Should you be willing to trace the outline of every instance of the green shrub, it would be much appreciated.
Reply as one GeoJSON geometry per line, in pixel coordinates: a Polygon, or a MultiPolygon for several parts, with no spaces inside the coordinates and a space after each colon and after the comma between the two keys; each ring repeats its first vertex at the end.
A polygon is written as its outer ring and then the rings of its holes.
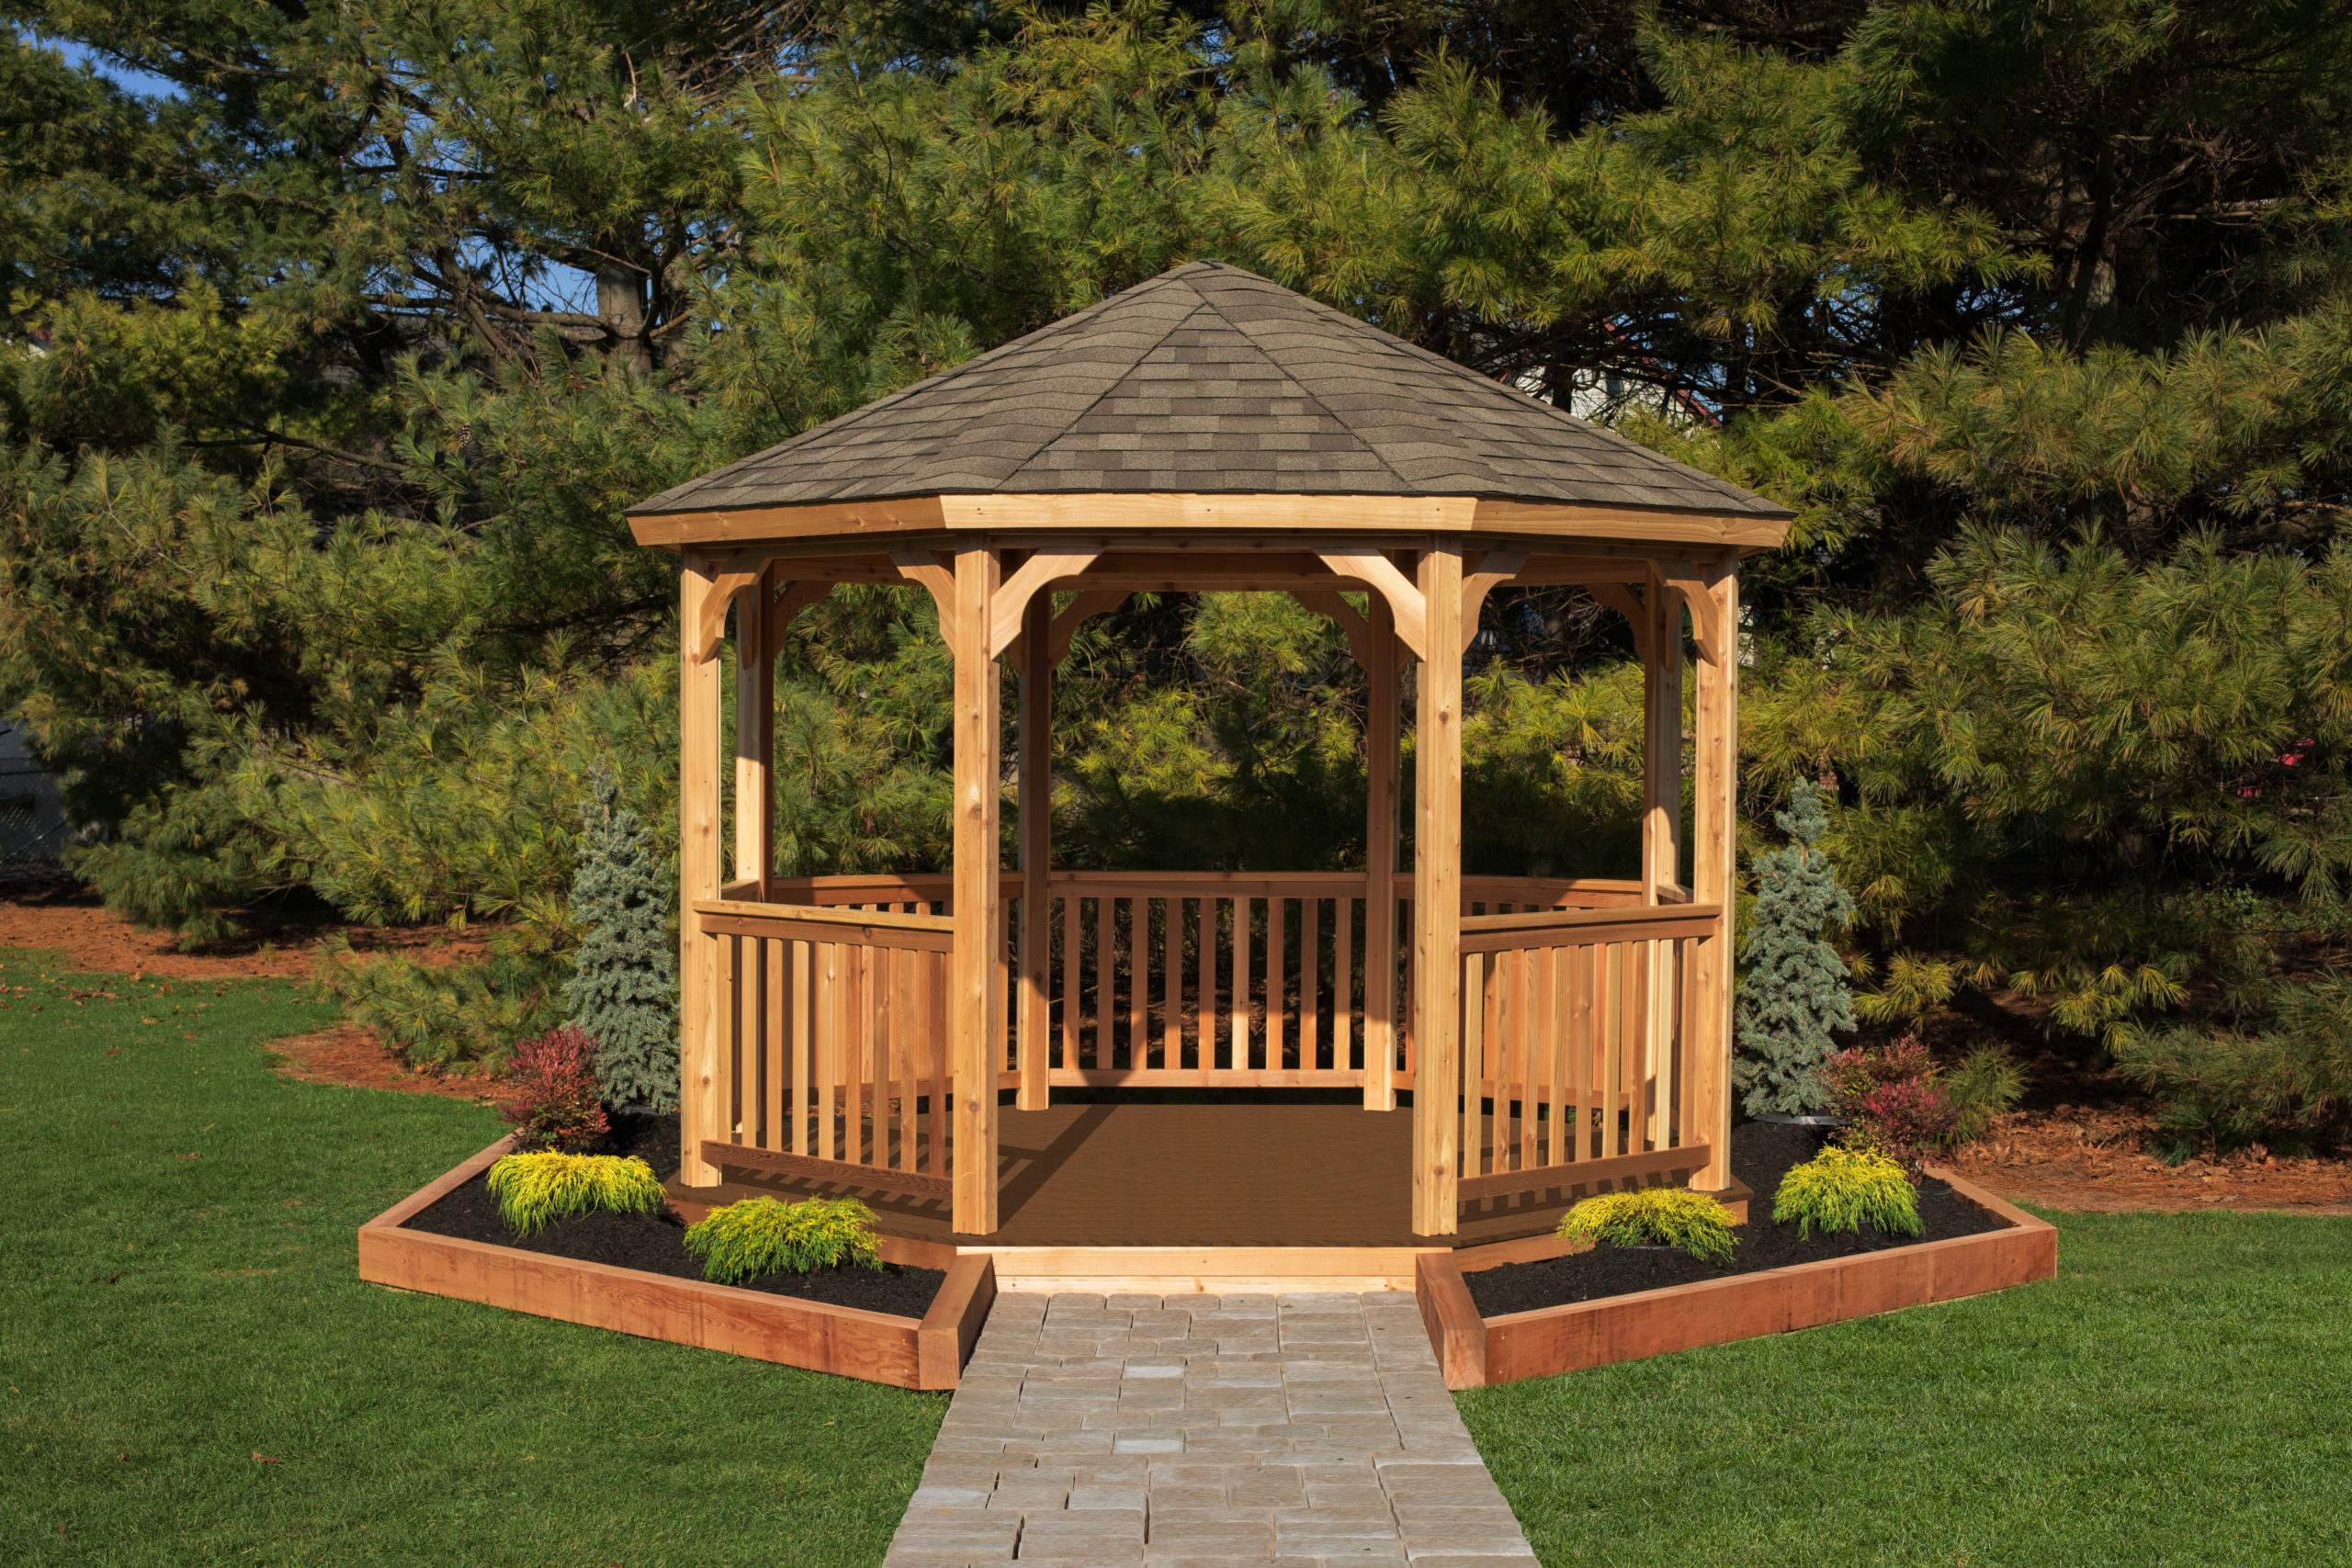
{"type": "Polygon", "coordinates": [[[688,1228],[684,1241],[689,1252],[701,1261],[707,1280],[735,1284],[779,1271],[805,1272],[820,1268],[853,1266],[879,1269],[880,1264],[871,1211],[856,1199],[813,1199],[788,1204],[768,1197],[757,1197],[713,1210],[704,1221],[688,1228]]]}
{"type": "Polygon", "coordinates": [[[1827,1232],[1859,1233],[1864,1220],[1883,1234],[1919,1235],[1922,1229],[1915,1189],[1903,1163],[1873,1149],[1831,1145],[1823,1148],[1814,1158],[1791,1168],[1782,1179],[1774,1200],[1773,1219],[1777,1224],[1795,1220],[1805,1237],[1815,1224],[1827,1232]]]}
{"type": "Polygon", "coordinates": [[[2125,1029],[2120,1032],[2113,1050],[2121,1074],[2163,1099],[2163,1124],[2189,1141],[2224,1149],[2259,1141],[2275,1147],[2323,1147],[2352,1137],[2352,981],[2332,978],[2312,983],[2267,987],[2252,1018],[2261,1027],[2225,1032],[2182,1024],[2161,1030],[2125,1029]]]}
{"type": "Polygon", "coordinates": [[[664,1199],[661,1184],[645,1160],[633,1156],[573,1155],[551,1150],[506,1155],[492,1166],[487,1179],[488,1189],[498,1201],[503,1217],[519,1235],[532,1235],[557,1220],[595,1212],[651,1213],[659,1210],[664,1199]]]}
{"type": "Polygon", "coordinates": [[[1556,1233],[1564,1237],[1592,1240],[1596,1245],[1678,1247],[1701,1260],[1721,1262],[1731,1258],[1736,1241],[1722,1205],[1710,1196],[1681,1188],[1655,1188],[1598,1196],[1579,1201],[1562,1221],[1556,1233]]]}
{"type": "Polygon", "coordinates": [[[1969,1054],[1959,1066],[1942,1074],[1939,1084],[1956,1113],[1951,1137],[1951,1146],[1972,1143],[1985,1135],[1993,1118],[2014,1110],[2024,1095],[2025,1072],[2003,1046],[1985,1045],[1969,1054]]]}

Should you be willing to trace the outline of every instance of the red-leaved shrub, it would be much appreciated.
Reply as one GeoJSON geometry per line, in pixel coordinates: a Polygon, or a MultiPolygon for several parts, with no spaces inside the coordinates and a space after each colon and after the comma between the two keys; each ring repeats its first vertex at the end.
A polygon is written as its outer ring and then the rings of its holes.
{"type": "Polygon", "coordinates": [[[1837,1111],[1883,1152],[1914,1167],[1951,1144],[1961,1111],[1938,1082],[1938,1069],[1925,1045],[1914,1035],[1906,1035],[1888,1045],[1873,1049],[1856,1047],[1833,1055],[1826,1065],[1837,1111]]]}
{"type": "Polygon", "coordinates": [[[594,1143],[609,1130],[594,1072],[594,1044],[590,1035],[568,1023],[516,1045],[510,1068],[524,1095],[520,1101],[502,1113],[518,1131],[518,1143],[526,1149],[552,1148],[573,1153],[594,1143]]]}

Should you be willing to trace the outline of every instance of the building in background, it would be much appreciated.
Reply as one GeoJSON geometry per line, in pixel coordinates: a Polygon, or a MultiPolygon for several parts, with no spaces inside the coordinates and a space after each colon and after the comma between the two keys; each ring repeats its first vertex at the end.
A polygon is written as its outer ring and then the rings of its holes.
{"type": "Polygon", "coordinates": [[[0,719],[0,872],[26,868],[56,868],[66,840],[65,819],[55,778],[41,768],[30,753],[27,735],[20,723],[0,719]]]}

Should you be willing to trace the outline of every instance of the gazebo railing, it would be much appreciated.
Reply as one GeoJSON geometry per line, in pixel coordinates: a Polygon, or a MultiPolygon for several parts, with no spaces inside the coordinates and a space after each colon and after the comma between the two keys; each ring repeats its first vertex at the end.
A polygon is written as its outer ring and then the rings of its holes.
{"type": "MultiPolygon", "coordinates": [[[[1354,1088],[1385,1066],[1396,1088],[1412,1089],[1410,876],[1396,877],[1389,1062],[1366,1062],[1378,977],[1365,962],[1374,906],[1361,874],[1065,873],[1048,878],[1046,1078],[1054,1086],[1354,1088]]],[[[945,1000],[954,936],[948,876],[871,875],[775,880],[730,885],[695,910],[718,955],[720,1102],[731,1137],[706,1144],[706,1159],[929,1198],[947,1198],[953,1164],[945,1000]]],[[[1677,1064],[1644,1043],[1655,1034],[1636,1015],[1656,964],[1680,974],[1680,944],[1713,915],[1684,904],[1642,908],[1634,883],[1474,876],[1464,880],[1466,995],[1483,999],[1464,1015],[1464,1058],[1479,1062],[1478,1094],[1465,1097],[1465,1179],[1666,1146],[1673,1137],[1677,1064]],[[1600,1129],[1606,1104],[1624,1106],[1635,1084],[1668,1108],[1580,1142],[1557,1135],[1572,1115],[1600,1129]]],[[[997,950],[1001,1089],[1020,1083],[1017,969],[1021,876],[1006,873],[997,950]]]]}
{"type": "Polygon", "coordinates": [[[1685,1032],[1692,943],[1714,937],[1717,908],[1679,903],[1632,908],[1499,913],[1464,919],[1458,1198],[1466,1202],[1574,1182],[1595,1181],[1705,1164],[1709,1150],[1691,1134],[1696,1124],[1685,1032]]]}

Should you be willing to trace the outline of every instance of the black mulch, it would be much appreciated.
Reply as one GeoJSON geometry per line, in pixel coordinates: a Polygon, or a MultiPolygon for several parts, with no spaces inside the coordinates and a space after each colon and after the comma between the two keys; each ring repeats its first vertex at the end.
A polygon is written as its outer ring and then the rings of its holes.
{"type": "Polygon", "coordinates": [[[1679,1250],[1643,1250],[1601,1247],[1576,1256],[1476,1271],[1464,1276],[1474,1303],[1483,1317],[1559,1305],[2004,1229],[2005,1223],[1961,1197],[1943,1180],[1927,1179],[1919,1191],[1920,1236],[1882,1235],[1866,1224],[1859,1234],[1826,1234],[1816,1228],[1809,1238],[1801,1238],[1795,1223],[1776,1225],[1770,1219],[1773,1199],[1784,1172],[1816,1153],[1826,1134],[1812,1129],[1758,1122],[1734,1129],[1732,1169],[1754,1192],[1748,1223],[1735,1228],[1735,1256],[1728,1265],[1707,1264],[1679,1250]]]}
{"type": "MultiPolygon", "coordinates": [[[[684,1223],[667,1206],[658,1214],[594,1213],[558,1222],[528,1238],[513,1233],[500,1214],[483,1177],[477,1177],[407,1222],[409,1228],[552,1256],[616,1266],[664,1276],[700,1280],[702,1269],[684,1247],[684,1223]]],[[[914,1318],[924,1315],[945,1276],[937,1270],[886,1263],[879,1271],[853,1268],[768,1275],[739,1288],[914,1318]]],[[[664,1179],[675,1174],[681,1161],[677,1116],[637,1113],[615,1116],[613,1132],[592,1152],[639,1156],[664,1179]]]]}

